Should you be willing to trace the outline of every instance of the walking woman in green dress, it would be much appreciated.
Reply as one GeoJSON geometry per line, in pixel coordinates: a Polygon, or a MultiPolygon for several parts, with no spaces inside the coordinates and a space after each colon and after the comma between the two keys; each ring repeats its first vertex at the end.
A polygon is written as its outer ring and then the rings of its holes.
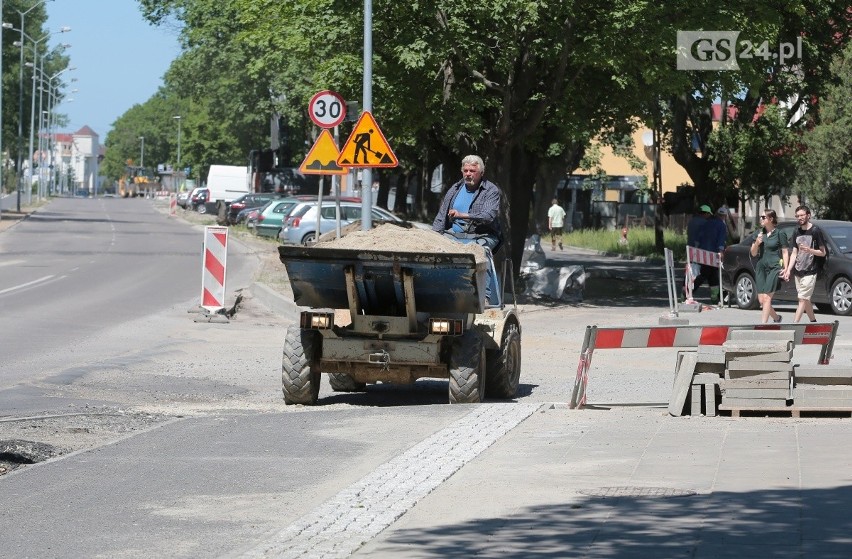
{"type": "Polygon", "coordinates": [[[751,246],[750,252],[753,257],[759,257],[755,266],[756,278],[756,288],[762,311],[762,323],[767,323],[771,320],[776,323],[781,322],[782,318],[772,307],[772,297],[779,287],[782,280],[786,281],[785,272],[789,259],[788,240],[786,234],[777,227],[777,213],[773,210],[765,210],[760,217],[762,229],[751,246]]]}

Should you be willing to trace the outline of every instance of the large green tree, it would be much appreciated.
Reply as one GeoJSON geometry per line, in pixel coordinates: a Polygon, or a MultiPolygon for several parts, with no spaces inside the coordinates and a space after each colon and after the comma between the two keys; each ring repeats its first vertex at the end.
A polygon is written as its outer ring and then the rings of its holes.
{"type": "MultiPolygon", "coordinates": [[[[637,0],[594,1],[510,0],[416,0],[410,3],[375,3],[373,18],[373,111],[402,163],[398,172],[425,178],[434,165],[444,162],[451,178],[463,154],[475,152],[486,158],[488,176],[504,189],[511,215],[512,246],[516,263],[528,230],[533,187],[546,200],[560,177],[577,165],[591,138],[622,138],[636,118],[658,130],[707,200],[719,196],[718,185],[708,179],[711,166],[707,143],[712,127],[710,112],[714,100],[738,104],[738,117],[749,123],[760,105],[775,97],[805,103],[828,79],[822,53],[836,46],[826,39],[838,35],[845,41],[846,7],[831,1],[760,1],[720,8],[717,4],[676,1],[655,4],[637,0]],[[762,58],[743,62],[739,72],[689,72],[676,70],[676,31],[685,29],[736,29],[753,42],[775,45],[805,36],[800,72],[762,58]]],[[[311,130],[304,113],[311,93],[332,88],[351,100],[361,98],[362,5],[335,0],[139,0],[145,14],[155,24],[175,19],[183,26],[185,54],[170,73],[170,84],[202,106],[211,97],[218,123],[228,122],[233,137],[252,122],[245,112],[266,117],[274,110],[282,114],[297,154],[310,144],[311,130]],[[225,97],[222,84],[240,84],[225,97]]]]}
{"type": "Polygon", "coordinates": [[[813,207],[820,217],[847,220],[852,220],[852,103],[852,45],[848,45],[842,54],[837,57],[832,67],[837,80],[835,84],[829,86],[820,102],[820,122],[803,135],[803,150],[797,164],[798,172],[795,188],[813,207]]]}
{"type": "MultiPolygon", "coordinates": [[[[713,155],[714,145],[710,140],[714,127],[712,119],[714,103],[720,105],[718,126],[733,126],[724,133],[730,136],[740,133],[751,135],[754,130],[751,125],[765,105],[786,102],[789,116],[808,112],[818,120],[818,101],[833,80],[829,61],[849,40],[851,15],[847,1],[819,0],[751,2],[738,6],[727,5],[713,16],[712,25],[706,18],[709,4],[692,3],[690,8],[677,17],[683,29],[723,29],[739,31],[736,48],[738,71],[690,71],[690,86],[667,100],[668,113],[666,129],[673,156],[685,169],[695,185],[697,199],[723,203],[728,187],[718,181],[723,171],[714,172],[714,166],[724,161],[724,156],[713,155]],[[782,47],[793,55],[783,60],[782,47]]],[[[782,194],[783,183],[777,182],[769,194],[782,194]]],[[[748,143],[747,138],[739,144],[748,143]]]]}

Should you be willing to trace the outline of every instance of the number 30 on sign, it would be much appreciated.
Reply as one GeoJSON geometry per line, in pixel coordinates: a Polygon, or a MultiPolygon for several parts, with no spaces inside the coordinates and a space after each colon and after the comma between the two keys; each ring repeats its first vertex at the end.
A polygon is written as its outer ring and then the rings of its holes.
{"type": "Polygon", "coordinates": [[[328,90],[324,90],[315,94],[311,99],[309,103],[309,115],[312,121],[318,126],[322,128],[332,128],[340,124],[345,119],[346,113],[346,105],[342,96],[337,93],[328,90]]]}

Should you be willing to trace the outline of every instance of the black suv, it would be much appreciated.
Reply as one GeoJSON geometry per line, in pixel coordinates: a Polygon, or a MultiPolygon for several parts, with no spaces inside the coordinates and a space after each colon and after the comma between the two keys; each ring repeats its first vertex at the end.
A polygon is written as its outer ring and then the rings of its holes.
{"type": "MultiPolygon", "coordinates": [[[[813,224],[821,228],[826,236],[828,255],[822,268],[818,275],[812,301],[821,310],[829,310],[838,315],[849,316],[852,312],[852,222],[828,220],[812,220],[813,224]]],[[[733,296],[731,301],[742,309],[754,309],[758,307],[754,268],[757,258],[750,255],[750,247],[754,240],[757,231],[748,234],[740,243],[726,247],[723,257],[722,287],[733,296]]],[[[794,282],[791,277],[790,281],[782,282],[781,288],[774,295],[773,300],[794,302],[798,300],[794,282]]],[[[780,222],[777,227],[786,234],[789,239],[798,224],[794,221],[780,222]]]]}

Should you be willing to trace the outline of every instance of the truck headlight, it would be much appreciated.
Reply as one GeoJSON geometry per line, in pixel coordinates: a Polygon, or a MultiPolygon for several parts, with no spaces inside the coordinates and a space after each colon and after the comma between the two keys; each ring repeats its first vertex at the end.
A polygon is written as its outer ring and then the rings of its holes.
{"type": "Polygon", "coordinates": [[[448,319],[432,318],[429,322],[429,333],[432,334],[456,336],[462,335],[463,331],[463,321],[460,319],[448,319]]]}
{"type": "Polygon", "coordinates": [[[305,329],[331,329],[334,324],[334,313],[322,312],[305,311],[300,314],[300,328],[305,329]]]}

